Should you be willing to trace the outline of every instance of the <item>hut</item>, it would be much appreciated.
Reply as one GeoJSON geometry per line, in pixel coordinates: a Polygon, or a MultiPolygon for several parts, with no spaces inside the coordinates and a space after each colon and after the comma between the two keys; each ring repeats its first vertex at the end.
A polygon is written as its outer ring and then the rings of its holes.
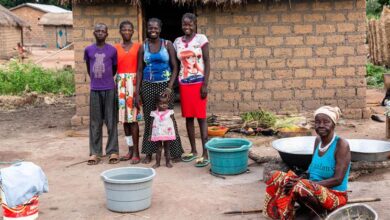
{"type": "Polygon", "coordinates": [[[60,49],[66,46],[72,42],[72,33],[73,21],[72,12],[67,12],[65,13],[47,13],[42,16],[39,22],[39,25],[42,25],[45,36],[43,40],[45,44],[48,48],[56,48],[60,49]]]}
{"type": "Polygon", "coordinates": [[[74,0],[73,5],[76,70],[76,114],[72,119],[73,125],[88,124],[89,107],[88,103],[89,92],[88,77],[83,60],[83,49],[93,42],[93,25],[98,22],[106,23],[109,28],[108,42],[112,43],[120,41],[118,26],[121,20],[129,19],[135,24],[136,32],[134,39],[140,41],[145,40],[145,21],[151,17],[159,17],[163,22],[162,37],[172,40],[181,34],[181,17],[184,12],[194,12],[198,17],[198,32],[206,34],[210,42],[211,73],[209,85],[209,101],[208,112],[228,112],[237,114],[241,112],[256,110],[260,108],[271,110],[277,113],[298,112],[315,109],[322,105],[338,105],[342,110],[346,118],[367,118],[365,69],[367,50],[365,43],[366,35],[366,0],[276,0],[161,0],[157,1],[143,0],[74,0]]]}
{"type": "MultiPolygon", "coordinates": [[[[20,5],[19,5],[10,9],[12,12],[27,22],[30,27],[29,29],[24,29],[23,33],[24,37],[25,44],[39,46],[46,46],[41,42],[47,36],[43,29],[43,26],[39,24],[41,18],[47,13],[67,13],[71,11],[66,10],[57,6],[51,5],[31,3],[25,3],[20,5]]],[[[53,37],[54,39],[54,34],[53,37]]]]}
{"type": "Polygon", "coordinates": [[[14,14],[5,8],[0,4],[0,59],[8,59],[14,56],[18,53],[15,49],[18,43],[23,43],[22,32],[22,28],[26,26],[26,23],[14,14]]]}

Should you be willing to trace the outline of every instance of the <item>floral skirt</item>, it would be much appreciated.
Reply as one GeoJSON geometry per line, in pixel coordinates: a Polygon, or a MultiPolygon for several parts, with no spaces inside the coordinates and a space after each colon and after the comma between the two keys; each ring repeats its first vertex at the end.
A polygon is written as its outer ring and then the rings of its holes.
{"type": "Polygon", "coordinates": [[[134,94],[135,90],[135,80],[136,74],[134,73],[119,73],[121,74],[117,74],[116,83],[117,81],[118,101],[118,110],[119,122],[124,123],[130,123],[137,122],[137,116],[138,112],[137,108],[134,108],[133,103],[134,94]]]}

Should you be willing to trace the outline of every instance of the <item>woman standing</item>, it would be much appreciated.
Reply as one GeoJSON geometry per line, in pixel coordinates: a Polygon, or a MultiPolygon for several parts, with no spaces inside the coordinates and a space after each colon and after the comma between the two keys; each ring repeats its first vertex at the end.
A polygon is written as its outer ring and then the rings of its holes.
{"type": "Polygon", "coordinates": [[[186,118],[186,126],[191,148],[191,153],[184,155],[182,159],[187,162],[195,159],[197,155],[195,140],[194,118],[197,118],[200,129],[203,150],[202,157],[198,158],[195,166],[202,167],[209,165],[208,154],[204,144],[208,141],[207,128],[206,114],[207,102],[207,88],[210,70],[209,51],[209,45],[207,37],[205,35],[196,33],[197,24],[197,20],[195,15],[191,13],[185,13],[182,18],[182,29],[185,35],[176,39],[174,43],[174,46],[177,52],[177,56],[181,63],[180,67],[179,80],[180,95],[181,99],[182,116],[186,118]]]}
{"type": "Polygon", "coordinates": [[[125,140],[130,151],[124,156],[119,159],[123,161],[131,160],[132,165],[140,162],[138,143],[139,143],[139,128],[137,120],[138,113],[138,109],[134,107],[133,103],[136,81],[137,64],[140,45],[132,42],[132,36],[134,32],[134,26],[129,20],[121,22],[119,27],[123,42],[115,45],[117,52],[118,58],[117,81],[119,113],[119,122],[123,123],[125,135],[125,140]]]}
{"type": "MultiPolygon", "coordinates": [[[[169,110],[174,108],[172,88],[174,81],[177,76],[177,65],[174,48],[171,42],[160,38],[161,28],[162,24],[160,20],[156,18],[150,18],[147,23],[147,30],[148,38],[139,50],[138,61],[137,81],[136,92],[137,96],[135,101],[137,106],[139,103],[139,95],[140,93],[143,105],[143,111],[145,123],[145,133],[143,138],[142,153],[147,155],[146,156],[142,163],[151,163],[152,154],[157,152],[157,146],[155,142],[151,142],[150,123],[152,119],[150,115],[151,111],[155,110],[156,104],[155,97],[159,94],[163,94],[169,97],[169,110]]],[[[183,150],[181,144],[180,136],[178,134],[176,139],[170,142],[170,154],[174,161],[180,160],[183,150]]],[[[176,122],[174,118],[173,119],[176,135],[178,132],[176,122]]]]}

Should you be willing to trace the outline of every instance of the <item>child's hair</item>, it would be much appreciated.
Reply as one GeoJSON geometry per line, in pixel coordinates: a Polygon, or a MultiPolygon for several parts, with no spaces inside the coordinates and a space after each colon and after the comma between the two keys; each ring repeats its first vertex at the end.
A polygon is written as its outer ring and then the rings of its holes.
{"type": "Polygon", "coordinates": [[[123,27],[123,26],[128,25],[130,25],[134,30],[134,26],[133,23],[128,20],[124,20],[126,21],[122,21],[119,26],[120,31],[123,27]]]}
{"type": "Polygon", "coordinates": [[[157,94],[155,100],[158,105],[159,103],[168,99],[168,97],[162,94],[158,94],[158,96],[157,94]]]}

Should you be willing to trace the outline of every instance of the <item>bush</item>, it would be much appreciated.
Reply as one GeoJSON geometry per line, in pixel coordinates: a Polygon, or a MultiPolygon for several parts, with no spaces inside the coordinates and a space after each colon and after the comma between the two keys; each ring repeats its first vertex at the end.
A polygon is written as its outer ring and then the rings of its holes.
{"type": "Polygon", "coordinates": [[[385,73],[390,72],[390,69],[384,68],[386,67],[378,66],[374,65],[370,63],[369,62],[366,66],[366,75],[367,85],[368,87],[377,88],[383,88],[384,85],[383,76],[385,73]]]}
{"type": "Polygon", "coordinates": [[[39,93],[49,93],[69,95],[73,95],[75,91],[74,74],[72,70],[50,70],[34,64],[32,63],[23,64],[16,61],[12,61],[4,66],[0,68],[0,94],[3,95],[9,94],[10,95],[18,95],[26,91],[33,91],[39,93]]]}

